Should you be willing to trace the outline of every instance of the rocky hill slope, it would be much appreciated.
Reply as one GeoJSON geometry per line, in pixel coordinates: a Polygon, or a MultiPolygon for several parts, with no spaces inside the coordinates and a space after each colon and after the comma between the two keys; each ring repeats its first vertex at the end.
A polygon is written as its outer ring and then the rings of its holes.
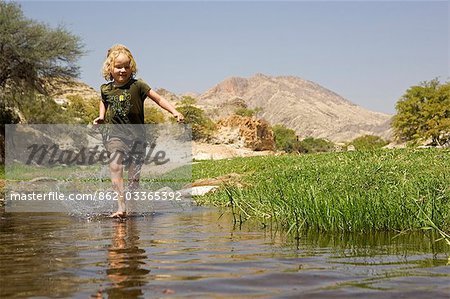
{"type": "Polygon", "coordinates": [[[391,115],[370,111],[352,103],[335,93],[313,82],[290,76],[271,77],[262,74],[258,74],[250,78],[244,78],[232,77],[218,84],[200,96],[198,104],[215,118],[221,118],[234,112],[235,109],[243,106],[251,109],[262,108],[262,110],[258,115],[272,124],[282,124],[295,130],[300,137],[313,137],[324,138],[334,141],[346,141],[365,134],[377,135],[387,139],[391,136],[390,125],[391,115]]]}
{"type": "Polygon", "coordinates": [[[78,80],[70,79],[57,79],[53,78],[52,81],[46,84],[46,88],[49,94],[57,103],[61,104],[67,101],[69,96],[80,96],[85,99],[96,98],[100,99],[100,93],[93,88],[86,84],[78,80]]]}

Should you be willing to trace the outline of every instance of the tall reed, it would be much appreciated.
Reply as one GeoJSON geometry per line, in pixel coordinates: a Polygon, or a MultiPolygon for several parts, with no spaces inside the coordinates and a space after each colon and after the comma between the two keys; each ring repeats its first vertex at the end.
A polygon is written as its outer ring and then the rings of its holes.
{"type": "Polygon", "coordinates": [[[432,227],[431,222],[444,233],[450,229],[450,151],[442,149],[406,149],[402,150],[384,150],[360,152],[331,153],[308,155],[294,155],[244,158],[216,161],[207,161],[194,165],[193,172],[194,178],[212,177],[230,173],[240,173],[247,186],[243,188],[231,185],[224,185],[220,191],[198,199],[201,203],[206,203],[222,206],[233,205],[235,213],[238,213],[241,219],[256,217],[264,221],[273,221],[288,230],[295,231],[305,228],[327,231],[364,232],[375,230],[405,230],[432,227]]]}

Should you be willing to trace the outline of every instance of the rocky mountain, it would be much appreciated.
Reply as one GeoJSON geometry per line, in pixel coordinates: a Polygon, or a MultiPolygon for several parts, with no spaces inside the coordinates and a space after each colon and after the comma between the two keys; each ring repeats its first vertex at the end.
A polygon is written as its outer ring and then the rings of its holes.
{"type": "Polygon", "coordinates": [[[246,107],[250,109],[262,108],[258,115],[272,124],[282,124],[294,130],[301,137],[308,137],[325,138],[335,142],[350,140],[362,135],[371,134],[387,138],[391,137],[390,124],[391,115],[370,111],[352,103],[335,93],[313,82],[296,77],[288,76],[271,77],[262,74],[258,74],[250,78],[231,77],[227,79],[210,89],[199,97],[198,104],[210,114],[213,118],[218,119],[233,113],[238,107],[246,107]]]}
{"type": "Polygon", "coordinates": [[[86,99],[95,98],[100,99],[100,93],[93,88],[86,84],[80,81],[72,79],[52,78],[51,82],[47,82],[46,87],[50,95],[57,103],[61,104],[67,101],[69,96],[80,96],[86,99]]]}

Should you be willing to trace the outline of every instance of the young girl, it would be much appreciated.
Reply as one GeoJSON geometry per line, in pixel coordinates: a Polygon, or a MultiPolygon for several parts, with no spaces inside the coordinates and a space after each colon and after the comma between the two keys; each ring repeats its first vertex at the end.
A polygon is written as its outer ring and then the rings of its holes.
{"type": "MultiPolygon", "coordinates": [[[[144,102],[147,97],[151,99],[161,107],[171,113],[179,123],[184,120],[184,116],[175,109],[168,101],[152,90],[148,84],[141,80],[136,80],[135,75],[137,71],[136,63],[129,49],[123,45],[115,45],[108,50],[106,59],[103,65],[102,73],[105,79],[109,82],[101,86],[101,95],[102,99],[99,106],[99,116],[93,121],[96,125],[104,123],[107,109],[111,109],[112,115],[111,122],[114,126],[105,147],[111,154],[113,158],[109,166],[111,174],[111,179],[114,191],[118,194],[118,210],[109,217],[126,217],[126,208],[124,194],[123,177],[124,163],[124,154],[134,151],[140,146],[142,151],[145,151],[145,139],[139,138],[139,134],[133,134],[137,132],[126,132],[123,128],[134,127],[126,125],[144,124],[144,102]]],[[[128,172],[128,186],[131,191],[139,186],[140,169],[141,164],[130,162],[128,172]]]]}

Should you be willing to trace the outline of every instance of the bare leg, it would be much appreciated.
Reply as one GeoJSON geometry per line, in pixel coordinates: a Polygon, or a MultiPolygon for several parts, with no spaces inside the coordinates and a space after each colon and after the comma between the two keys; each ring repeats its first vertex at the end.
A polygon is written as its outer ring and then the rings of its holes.
{"type": "Polygon", "coordinates": [[[110,169],[112,185],[114,190],[117,194],[118,204],[118,211],[109,216],[111,217],[126,217],[126,207],[124,195],[123,176],[123,166],[122,162],[123,156],[119,151],[114,153],[115,156],[110,163],[109,167],[110,169]]]}
{"type": "Polygon", "coordinates": [[[140,181],[141,165],[133,162],[130,166],[128,172],[128,187],[130,191],[133,191],[139,188],[140,181]]]}
{"type": "Polygon", "coordinates": [[[129,165],[128,174],[128,187],[131,192],[139,188],[140,177],[142,165],[144,161],[146,149],[146,142],[140,141],[134,141],[132,151],[134,154],[129,165]]]}

